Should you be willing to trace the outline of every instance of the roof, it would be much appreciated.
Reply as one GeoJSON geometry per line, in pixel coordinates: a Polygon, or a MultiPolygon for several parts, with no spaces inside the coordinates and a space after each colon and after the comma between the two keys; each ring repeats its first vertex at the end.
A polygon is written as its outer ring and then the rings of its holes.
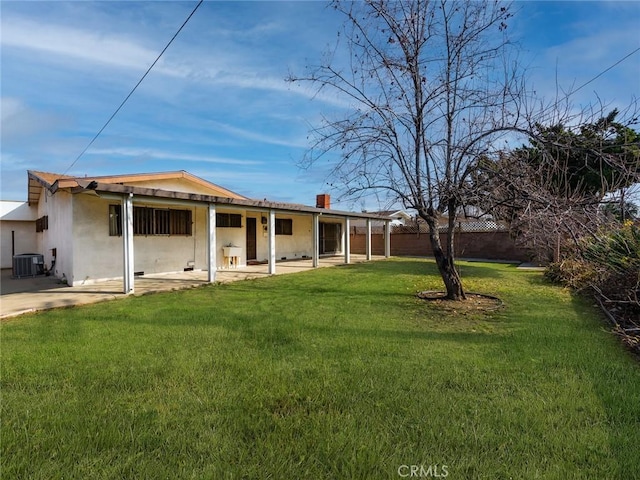
{"type": "Polygon", "coordinates": [[[404,210],[386,210],[388,211],[383,211],[371,212],[383,217],[403,217],[407,219],[408,219],[412,218],[410,214],[404,210]]]}
{"type": "Polygon", "coordinates": [[[37,217],[37,209],[29,206],[25,201],[10,201],[2,200],[0,203],[0,220],[7,221],[35,221],[37,217]]]}
{"type": "Polygon", "coordinates": [[[42,187],[48,188],[53,193],[61,189],[70,189],[72,193],[98,193],[124,195],[129,194],[139,197],[163,199],[167,201],[177,201],[241,207],[248,209],[268,210],[270,209],[295,213],[315,213],[329,216],[333,215],[383,220],[388,219],[380,214],[351,212],[320,208],[291,203],[273,202],[265,200],[252,200],[194,176],[185,171],[160,173],[95,177],[73,177],[44,172],[28,171],[29,185],[29,203],[37,202],[42,187]],[[184,178],[212,188],[212,192],[219,194],[213,195],[161,189],[135,185],[136,182],[167,179],[184,178]]]}
{"type": "Polygon", "coordinates": [[[147,182],[171,180],[185,180],[205,189],[218,196],[242,199],[247,199],[244,196],[200,178],[182,170],[169,172],[129,174],[104,176],[79,177],[40,171],[28,171],[28,198],[29,204],[38,203],[42,186],[48,189],[53,193],[59,189],[70,189],[77,188],[80,182],[93,181],[105,184],[114,184],[129,185],[147,182]]]}

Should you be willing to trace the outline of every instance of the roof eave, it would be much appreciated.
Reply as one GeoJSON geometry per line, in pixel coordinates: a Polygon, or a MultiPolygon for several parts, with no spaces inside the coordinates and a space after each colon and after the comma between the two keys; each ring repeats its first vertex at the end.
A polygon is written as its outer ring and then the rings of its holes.
{"type": "Polygon", "coordinates": [[[85,191],[91,191],[123,195],[130,194],[135,196],[174,200],[190,201],[198,203],[208,203],[220,205],[238,206],[266,210],[271,209],[296,213],[302,213],[332,215],[344,217],[362,218],[376,220],[391,220],[391,218],[372,214],[342,211],[313,207],[262,200],[240,199],[199,194],[171,191],[141,187],[96,182],[89,179],[85,180],[77,179],[78,185],[85,191]]]}

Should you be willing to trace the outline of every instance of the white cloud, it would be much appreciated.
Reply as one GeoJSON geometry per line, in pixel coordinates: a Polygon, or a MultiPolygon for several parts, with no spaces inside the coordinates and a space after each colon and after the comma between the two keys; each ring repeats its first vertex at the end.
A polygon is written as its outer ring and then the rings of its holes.
{"type": "MultiPolygon", "coordinates": [[[[63,25],[51,24],[18,17],[2,21],[3,30],[0,39],[3,48],[10,47],[45,54],[48,61],[64,62],[67,69],[88,70],[97,65],[142,73],[151,65],[161,51],[159,44],[157,50],[144,46],[135,38],[103,31],[90,31],[63,25]]],[[[204,83],[214,87],[252,89],[296,95],[344,108],[349,104],[335,95],[316,92],[307,86],[289,83],[284,80],[286,74],[284,70],[277,76],[270,75],[260,53],[252,52],[257,56],[252,58],[251,53],[243,50],[241,54],[223,46],[211,46],[205,50],[201,48],[177,52],[175,47],[167,52],[153,68],[154,73],[176,78],[204,83]]],[[[256,26],[256,31],[273,30],[277,28],[270,24],[256,26]]]]}
{"type": "Polygon", "coordinates": [[[196,162],[210,163],[242,166],[257,165],[263,163],[259,161],[219,157],[206,155],[198,155],[144,148],[133,148],[119,147],[121,148],[101,149],[91,149],[84,155],[105,156],[145,157],[145,159],[196,162]]]}
{"type": "Polygon", "coordinates": [[[10,47],[25,49],[83,61],[93,64],[97,63],[124,68],[138,70],[148,67],[155,58],[157,53],[136,43],[130,39],[117,37],[63,26],[44,23],[21,18],[14,18],[3,21],[3,30],[1,40],[3,48],[10,47]]]}
{"type": "Polygon", "coordinates": [[[270,135],[259,133],[253,130],[248,130],[213,121],[212,124],[216,129],[242,139],[263,143],[288,147],[299,148],[306,148],[307,144],[306,140],[302,141],[296,141],[286,140],[270,135]]]}
{"type": "Polygon", "coordinates": [[[33,138],[33,136],[59,131],[61,127],[67,123],[64,116],[46,111],[33,109],[27,105],[20,99],[11,97],[2,97],[0,101],[1,107],[0,127],[3,149],[11,147],[23,140],[33,138]]]}

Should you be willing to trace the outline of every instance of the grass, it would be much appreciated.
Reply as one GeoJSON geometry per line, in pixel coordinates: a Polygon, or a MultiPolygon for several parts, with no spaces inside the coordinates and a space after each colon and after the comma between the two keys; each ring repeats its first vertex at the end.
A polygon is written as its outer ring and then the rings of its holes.
{"type": "Polygon", "coordinates": [[[605,330],[593,306],[544,281],[540,273],[519,271],[508,265],[461,263],[466,289],[500,296],[506,305],[496,312],[450,311],[414,298],[415,291],[441,288],[433,262],[413,259],[391,260],[140,297],[25,316],[1,325],[1,478],[132,478],[209,479],[264,478],[369,479],[404,478],[413,464],[452,479],[498,478],[553,479],[631,478],[640,471],[640,365],[605,330]]]}

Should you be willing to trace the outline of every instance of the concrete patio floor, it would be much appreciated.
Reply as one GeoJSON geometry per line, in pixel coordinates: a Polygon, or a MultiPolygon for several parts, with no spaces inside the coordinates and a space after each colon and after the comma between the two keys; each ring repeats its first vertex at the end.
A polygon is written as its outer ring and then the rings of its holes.
{"type": "MultiPolygon", "coordinates": [[[[125,297],[122,280],[114,280],[73,287],[69,287],[53,277],[42,276],[16,279],[11,278],[11,269],[3,269],[0,281],[0,319],[10,318],[29,312],[94,303],[125,297]]],[[[135,278],[133,295],[143,295],[147,293],[192,288],[207,284],[207,271],[188,271],[168,274],[151,274],[135,278]]],[[[260,264],[234,269],[217,270],[216,275],[216,282],[224,283],[270,276],[267,264],[260,264]]],[[[281,262],[276,263],[276,275],[294,273],[313,269],[312,259],[281,262]]],[[[326,267],[344,264],[344,256],[322,257],[319,262],[319,267],[326,267]]],[[[351,263],[358,263],[366,261],[365,255],[351,255],[351,263]]],[[[382,256],[373,256],[372,260],[384,259],[382,256]]]]}

